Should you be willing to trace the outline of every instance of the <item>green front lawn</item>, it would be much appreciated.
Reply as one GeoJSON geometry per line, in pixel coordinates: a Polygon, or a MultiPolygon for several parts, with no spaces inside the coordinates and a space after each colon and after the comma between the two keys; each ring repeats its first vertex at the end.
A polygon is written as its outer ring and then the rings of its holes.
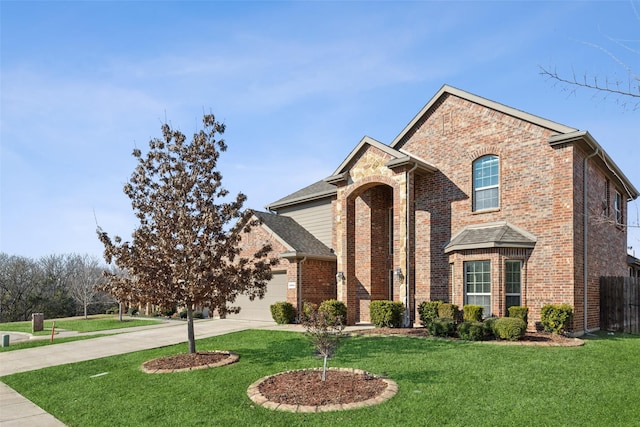
{"type": "Polygon", "coordinates": [[[144,374],[139,367],[145,360],[186,351],[185,344],[1,377],[3,381],[70,426],[103,426],[124,425],[147,426],[205,425],[248,426],[459,426],[549,426],[554,425],[605,426],[636,426],[640,417],[638,369],[640,365],[640,336],[602,336],[576,348],[514,346],[402,337],[361,336],[344,339],[329,366],[354,367],[392,378],[399,386],[398,395],[378,406],[332,413],[296,414],[269,410],[256,406],[246,395],[247,386],[261,377],[291,369],[321,366],[321,360],[312,355],[312,347],[301,333],[253,330],[198,341],[198,350],[232,350],[240,354],[240,362],[225,367],[170,374],[144,374]]]}
{"type": "MultiPolygon", "coordinates": [[[[151,325],[161,323],[161,320],[151,319],[125,319],[121,322],[116,315],[91,315],[86,319],[79,317],[45,320],[44,323],[44,330],[35,334],[38,335],[45,335],[50,334],[54,321],[56,330],[65,330],[81,332],[93,332],[107,330],[151,325]]],[[[24,321],[20,322],[0,323],[0,331],[7,331],[31,333],[32,329],[32,321],[24,321]]]]}

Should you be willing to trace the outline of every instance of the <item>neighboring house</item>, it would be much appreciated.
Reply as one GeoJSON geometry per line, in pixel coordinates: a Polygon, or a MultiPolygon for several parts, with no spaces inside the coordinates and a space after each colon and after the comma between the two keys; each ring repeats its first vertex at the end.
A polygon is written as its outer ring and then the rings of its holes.
{"type": "Polygon", "coordinates": [[[272,213],[255,213],[265,224],[253,232],[249,239],[270,240],[286,274],[286,291],[270,285],[266,295],[282,295],[299,308],[303,301],[317,302],[334,297],[348,305],[347,324],[370,322],[369,305],[372,300],[389,299],[406,303],[405,326],[420,322],[416,309],[422,301],[443,300],[459,305],[472,304],[484,306],[484,316],[506,316],[510,305],[529,306],[529,327],[533,329],[545,303],[567,303],[574,308],[573,331],[577,334],[599,327],[599,276],[628,276],[626,215],[628,201],[638,197],[638,191],[588,132],[565,126],[445,85],[388,145],[365,136],[330,177],[266,206],[272,213]]]}
{"type": "Polygon", "coordinates": [[[629,255],[628,254],[627,261],[629,268],[629,276],[632,277],[636,278],[640,278],[640,259],[636,258],[635,256],[629,255]]]}

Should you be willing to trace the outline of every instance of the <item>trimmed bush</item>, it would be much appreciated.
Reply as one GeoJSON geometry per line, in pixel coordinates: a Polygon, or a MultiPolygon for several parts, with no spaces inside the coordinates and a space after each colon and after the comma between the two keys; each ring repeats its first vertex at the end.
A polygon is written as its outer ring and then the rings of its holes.
{"type": "Polygon", "coordinates": [[[484,319],[483,323],[483,327],[485,332],[485,336],[489,337],[491,336],[495,336],[494,327],[495,321],[499,318],[495,317],[492,317],[484,319]]]}
{"type": "Polygon", "coordinates": [[[484,339],[485,332],[482,322],[474,321],[464,321],[457,326],[458,334],[459,338],[464,340],[471,341],[480,341],[484,339]]]}
{"type": "Polygon", "coordinates": [[[512,341],[516,341],[525,335],[527,324],[522,319],[511,317],[497,318],[493,324],[493,330],[497,338],[512,341]]]}
{"type": "Polygon", "coordinates": [[[338,301],[334,299],[322,301],[318,308],[319,311],[323,311],[327,314],[329,323],[335,323],[335,319],[341,318],[341,323],[345,323],[347,315],[347,307],[342,301],[338,301]]]}
{"type": "Polygon", "coordinates": [[[179,317],[182,319],[187,319],[188,315],[186,308],[185,310],[184,308],[181,312],[180,310],[179,317]]]}
{"type": "Polygon", "coordinates": [[[176,307],[173,307],[169,308],[164,308],[160,310],[160,312],[163,316],[170,317],[174,315],[177,311],[177,309],[176,307]]]}
{"type": "Polygon", "coordinates": [[[426,327],[435,319],[439,317],[438,313],[438,309],[442,302],[437,300],[435,301],[425,301],[419,304],[418,309],[420,320],[422,325],[426,327]]]}
{"type": "Polygon", "coordinates": [[[552,304],[545,304],[541,310],[541,322],[545,331],[559,334],[568,331],[569,327],[570,327],[573,315],[573,310],[571,306],[567,304],[554,305],[552,304]]]}
{"type": "Polygon", "coordinates": [[[133,316],[137,315],[139,310],[138,309],[137,307],[130,307],[127,312],[127,313],[129,316],[133,316]]]}
{"type": "Polygon", "coordinates": [[[427,327],[427,329],[432,336],[443,337],[448,337],[453,335],[455,331],[455,323],[453,319],[447,318],[435,318],[427,327]]]}
{"type": "Polygon", "coordinates": [[[370,302],[370,318],[375,327],[383,327],[398,328],[402,326],[403,314],[405,308],[403,303],[399,302],[384,300],[375,300],[370,302]]]}
{"type": "Polygon", "coordinates": [[[446,318],[453,319],[456,323],[459,318],[459,308],[457,305],[448,303],[442,303],[438,308],[438,317],[442,318],[446,318]]]}
{"type": "Polygon", "coordinates": [[[482,322],[483,311],[484,307],[476,305],[463,305],[463,318],[464,322],[482,322]]]}
{"type": "Polygon", "coordinates": [[[508,316],[514,318],[518,318],[522,319],[525,323],[528,323],[528,307],[524,306],[512,306],[508,308],[508,316]]]}
{"type": "Polygon", "coordinates": [[[295,309],[291,303],[287,302],[276,302],[270,306],[270,310],[272,315],[273,320],[278,324],[288,324],[292,323],[295,319],[295,309]]]}
{"type": "Polygon", "coordinates": [[[204,319],[204,314],[202,312],[198,311],[194,311],[193,314],[193,318],[196,319],[204,319]]]}

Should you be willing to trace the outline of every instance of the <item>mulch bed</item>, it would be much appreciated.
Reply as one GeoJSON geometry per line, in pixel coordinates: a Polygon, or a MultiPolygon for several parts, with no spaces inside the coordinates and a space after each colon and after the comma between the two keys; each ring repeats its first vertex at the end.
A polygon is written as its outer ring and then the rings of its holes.
{"type": "Polygon", "coordinates": [[[328,370],[325,382],[321,381],[322,370],[301,370],[282,373],[267,378],[258,385],[258,389],[262,395],[270,401],[283,404],[313,406],[346,404],[365,401],[381,395],[387,387],[387,383],[382,379],[364,372],[352,372],[340,370],[328,370]]]}
{"type": "MultiPolygon", "coordinates": [[[[584,345],[584,341],[579,339],[556,334],[541,332],[532,332],[528,331],[523,338],[517,341],[510,341],[494,339],[480,342],[508,345],[551,346],[560,346],[572,347],[584,345]]],[[[354,331],[349,334],[354,335],[372,335],[395,336],[405,336],[422,338],[431,337],[426,328],[418,327],[416,328],[377,328],[354,331]]],[[[454,338],[448,338],[449,339],[457,340],[454,338]]]]}
{"type": "Polygon", "coordinates": [[[143,371],[149,373],[164,373],[185,371],[199,369],[203,369],[227,365],[235,362],[240,358],[237,354],[227,351],[212,351],[208,352],[188,353],[163,357],[147,361],[142,366],[143,371]]]}

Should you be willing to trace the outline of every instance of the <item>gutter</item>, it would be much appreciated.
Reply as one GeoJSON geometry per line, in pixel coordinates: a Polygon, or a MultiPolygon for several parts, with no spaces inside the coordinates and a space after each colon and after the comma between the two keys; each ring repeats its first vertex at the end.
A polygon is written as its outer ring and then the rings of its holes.
{"type": "Polygon", "coordinates": [[[599,146],[596,146],[594,152],[584,158],[583,165],[583,315],[583,322],[584,334],[588,333],[587,313],[588,301],[588,251],[588,209],[587,205],[588,201],[588,174],[587,168],[588,160],[599,154],[599,146]]]}
{"type": "Polygon", "coordinates": [[[302,291],[302,264],[307,260],[307,256],[305,256],[300,260],[298,260],[298,267],[297,271],[298,275],[297,291],[297,303],[298,321],[300,324],[300,317],[303,312],[302,291]]]}

